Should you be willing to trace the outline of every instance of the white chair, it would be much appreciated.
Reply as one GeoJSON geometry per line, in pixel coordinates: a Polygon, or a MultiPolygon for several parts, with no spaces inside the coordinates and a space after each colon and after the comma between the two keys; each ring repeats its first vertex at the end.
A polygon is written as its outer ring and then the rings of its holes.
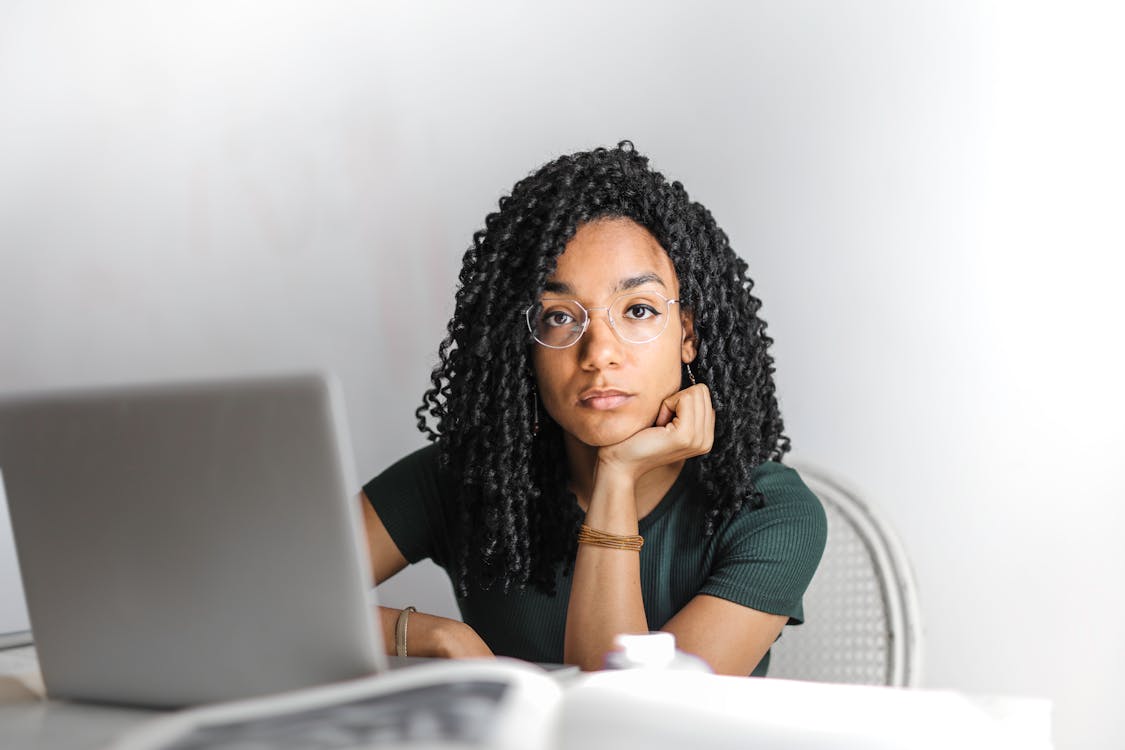
{"type": "Polygon", "coordinates": [[[828,519],[828,538],[823,558],[804,598],[805,624],[786,628],[771,650],[770,677],[826,682],[915,687],[920,679],[922,656],[920,614],[915,585],[907,560],[894,534],[873,511],[822,471],[806,465],[794,465],[809,488],[821,499],[828,519]]]}

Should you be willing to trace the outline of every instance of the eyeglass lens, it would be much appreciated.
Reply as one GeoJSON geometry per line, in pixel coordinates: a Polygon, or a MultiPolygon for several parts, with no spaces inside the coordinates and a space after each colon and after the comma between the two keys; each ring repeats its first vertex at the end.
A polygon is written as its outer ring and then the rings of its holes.
{"type": "MultiPolygon", "coordinates": [[[[657,294],[648,291],[617,296],[606,308],[611,326],[622,340],[632,343],[647,343],[661,334],[666,326],[670,301],[657,294]]],[[[585,330],[588,314],[585,308],[575,300],[546,298],[527,311],[528,325],[537,341],[549,347],[564,348],[576,343],[585,330]]]]}

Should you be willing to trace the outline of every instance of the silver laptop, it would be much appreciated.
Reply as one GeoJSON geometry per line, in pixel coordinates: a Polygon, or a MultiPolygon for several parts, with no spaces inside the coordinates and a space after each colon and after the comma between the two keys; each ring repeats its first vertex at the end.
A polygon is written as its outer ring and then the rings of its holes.
{"type": "Polygon", "coordinates": [[[363,676],[385,668],[374,605],[341,399],[335,381],[319,376],[298,376],[0,398],[0,459],[31,626],[45,683],[50,697],[167,707],[235,699],[363,676]]]}

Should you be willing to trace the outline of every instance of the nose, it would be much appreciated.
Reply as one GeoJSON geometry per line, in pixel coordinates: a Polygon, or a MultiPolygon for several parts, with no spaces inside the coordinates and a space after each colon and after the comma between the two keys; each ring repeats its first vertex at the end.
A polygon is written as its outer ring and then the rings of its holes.
{"type": "Polygon", "coordinates": [[[585,369],[602,369],[620,364],[622,359],[622,344],[612,327],[606,310],[603,308],[589,311],[589,322],[586,330],[577,344],[580,349],[580,365],[585,369]]]}

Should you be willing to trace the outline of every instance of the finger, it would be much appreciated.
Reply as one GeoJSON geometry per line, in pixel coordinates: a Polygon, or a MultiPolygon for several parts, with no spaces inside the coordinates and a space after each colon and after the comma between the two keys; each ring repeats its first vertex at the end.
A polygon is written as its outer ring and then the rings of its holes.
{"type": "Polygon", "coordinates": [[[706,407],[704,410],[706,414],[705,441],[704,452],[710,452],[714,443],[714,437],[716,418],[712,397],[708,389],[706,407]]]}
{"type": "Polygon", "coordinates": [[[695,410],[698,415],[696,421],[696,444],[699,451],[704,452],[707,450],[708,431],[709,393],[707,387],[700,383],[696,396],[697,402],[697,406],[695,410]]]}
{"type": "Polygon", "coordinates": [[[696,454],[698,450],[699,438],[701,426],[701,408],[699,392],[694,386],[677,393],[676,416],[672,424],[677,430],[677,445],[685,458],[696,454]]]}
{"type": "Polygon", "coordinates": [[[680,409],[686,421],[691,427],[685,447],[692,455],[700,455],[708,451],[710,438],[708,426],[711,418],[710,394],[706,386],[701,384],[685,389],[680,409]]]}
{"type": "Polygon", "coordinates": [[[683,391],[674,393],[662,402],[656,423],[656,426],[663,427],[675,421],[679,414],[682,392],[683,391]]]}

